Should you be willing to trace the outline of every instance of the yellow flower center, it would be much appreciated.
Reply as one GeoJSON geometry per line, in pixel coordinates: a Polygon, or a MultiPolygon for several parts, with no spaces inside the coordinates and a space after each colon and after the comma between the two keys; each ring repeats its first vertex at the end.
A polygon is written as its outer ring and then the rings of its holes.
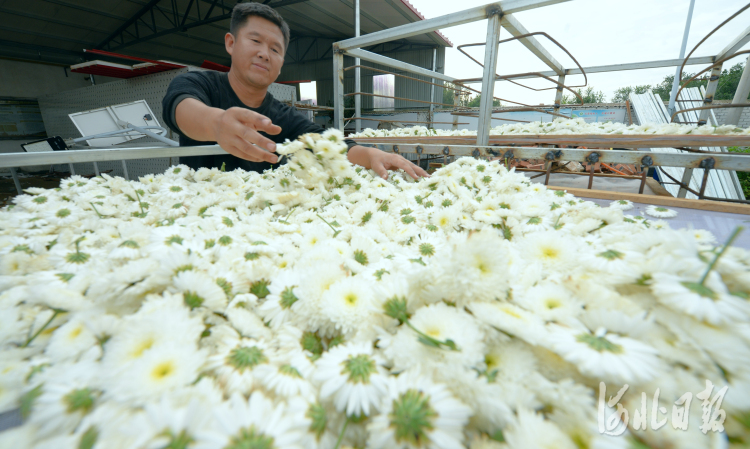
{"type": "Polygon", "coordinates": [[[519,318],[520,320],[521,316],[519,314],[508,308],[501,308],[501,311],[515,318],[519,318]]]}
{"type": "Polygon", "coordinates": [[[554,248],[546,247],[547,248],[542,248],[542,249],[541,253],[544,258],[550,259],[557,258],[559,254],[558,250],[554,248]]]}
{"type": "Polygon", "coordinates": [[[174,365],[172,361],[166,361],[159,364],[153,369],[151,373],[151,377],[155,380],[159,381],[163,380],[169,376],[174,373],[175,369],[174,365]]]}
{"type": "Polygon", "coordinates": [[[82,330],[83,330],[81,325],[80,325],[77,327],[69,333],[69,337],[71,340],[76,338],[81,334],[82,330]]]}
{"type": "Polygon", "coordinates": [[[130,354],[132,358],[136,358],[141,357],[144,352],[152,347],[154,343],[152,336],[146,339],[141,341],[138,345],[134,347],[130,354]]]}
{"type": "Polygon", "coordinates": [[[547,299],[545,302],[545,307],[550,310],[561,307],[563,305],[562,304],[559,300],[555,299],[547,299]]]}
{"type": "Polygon", "coordinates": [[[344,298],[345,302],[349,305],[355,305],[357,301],[358,298],[357,297],[354,293],[348,293],[344,298]]]}
{"type": "Polygon", "coordinates": [[[438,328],[433,327],[425,330],[425,333],[430,336],[434,338],[441,336],[441,330],[438,328]]]}

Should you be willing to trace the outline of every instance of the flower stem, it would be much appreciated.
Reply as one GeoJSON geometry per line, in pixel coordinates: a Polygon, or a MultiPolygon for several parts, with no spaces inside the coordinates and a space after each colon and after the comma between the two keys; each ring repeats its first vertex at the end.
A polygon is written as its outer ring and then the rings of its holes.
{"type": "Polygon", "coordinates": [[[100,213],[96,208],[94,204],[92,202],[90,203],[93,209],[96,213],[100,219],[106,217],[100,213]]]}
{"type": "Polygon", "coordinates": [[[28,347],[29,344],[39,335],[44,331],[47,327],[59,314],[63,312],[62,310],[54,309],[53,308],[54,312],[53,315],[49,319],[41,328],[22,345],[23,348],[28,347]]]}
{"type": "Polygon", "coordinates": [[[334,226],[325,220],[321,215],[317,214],[316,214],[321,220],[331,228],[334,232],[334,237],[335,237],[341,232],[340,230],[336,230],[334,226]]]}
{"type": "Polygon", "coordinates": [[[449,339],[445,341],[441,341],[427,335],[422,332],[412,325],[408,319],[404,321],[406,325],[417,333],[421,338],[419,341],[424,343],[428,345],[440,348],[443,346],[445,346],[451,350],[458,351],[458,349],[453,341],[449,339]]]}
{"type": "Polygon", "coordinates": [[[138,202],[141,212],[141,214],[143,214],[145,213],[143,209],[142,203],[137,189],[136,188],[135,192],[138,202]]]}
{"type": "Polygon", "coordinates": [[[744,229],[743,227],[739,226],[732,233],[723,247],[715,256],[708,266],[699,283],[701,285],[703,285],[707,278],[709,274],[719,259],[731,245],[738,236],[744,229]]]}
{"type": "Polygon", "coordinates": [[[347,415],[347,418],[343,426],[334,448],[335,449],[339,449],[340,446],[344,436],[344,434],[350,420],[350,419],[347,415]]]}

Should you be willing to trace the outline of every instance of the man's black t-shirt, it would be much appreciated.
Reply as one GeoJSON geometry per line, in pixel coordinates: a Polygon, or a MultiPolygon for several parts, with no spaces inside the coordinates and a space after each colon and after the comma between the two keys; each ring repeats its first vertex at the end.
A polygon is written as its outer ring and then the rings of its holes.
{"type": "MultiPolygon", "coordinates": [[[[279,102],[268,92],[260,107],[252,108],[245,105],[236,95],[229,82],[227,73],[211,71],[198,71],[181,74],[172,80],[162,103],[164,121],[169,128],[180,135],[179,142],[181,146],[192,146],[212,144],[216,142],[204,142],[196,141],[184,135],[178,127],[175,118],[175,110],[178,104],[186,98],[194,98],[209,106],[226,110],[232,107],[242,107],[266,116],[283,130],[277,135],[270,135],[260,132],[264,136],[277,143],[283,143],[286,139],[293,140],[305,133],[321,133],[325,129],[312,122],[295,108],[279,102]]],[[[229,154],[221,155],[181,157],[179,162],[196,169],[203,167],[220,167],[225,162],[227,171],[239,168],[249,171],[261,172],[275,166],[267,162],[253,162],[241,159],[229,154]]]]}

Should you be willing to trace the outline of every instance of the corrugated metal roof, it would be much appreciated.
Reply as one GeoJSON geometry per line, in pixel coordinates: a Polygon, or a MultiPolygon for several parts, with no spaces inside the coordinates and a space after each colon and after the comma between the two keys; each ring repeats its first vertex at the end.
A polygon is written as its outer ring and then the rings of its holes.
{"type": "MultiPolygon", "coordinates": [[[[229,59],[224,48],[224,36],[229,26],[229,13],[236,2],[229,0],[62,0],[0,0],[0,56],[74,65],[87,59],[81,50],[96,48],[153,59],[167,59],[187,64],[200,65],[204,58],[228,65],[229,59]],[[116,38],[112,36],[116,31],[122,31],[116,38]]],[[[268,4],[276,9],[289,23],[293,36],[320,37],[342,39],[354,36],[353,0],[273,0],[268,4]]],[[[424,17],[406,0],[361,0],[361,32],[366,34],[420,20],[424,17]]],[[[435,46],[453,46],[446,38],[436,31],[407,39],[408,43],[435,46]]]]}

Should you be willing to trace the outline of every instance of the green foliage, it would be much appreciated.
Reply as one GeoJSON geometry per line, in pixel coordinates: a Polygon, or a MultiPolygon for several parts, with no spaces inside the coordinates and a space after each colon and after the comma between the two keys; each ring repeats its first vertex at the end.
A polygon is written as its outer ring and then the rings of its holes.
{"type": "MultiPolygon", "coordinates": [[[[447,87],[443,89],[443,94],[442,103],[447,104],[454,104],[454,90],[446,88],[448,87],[452,88],[455,87],[453,84],[447,82],[443,85],[447,87]]],[[[460,95],[460,101],[459,106],[467,106],[468,100],[468,95],[460,95]]],[[[447,106],[441,106],[444,107],[449,107],[447,106]]]]}
{"type": "MultiPolygon", "coordinates": [[[[480,105],[481,100],[481,96],[482,95],[478,94],[473,97],[472,97],[468,100],[467,105],[469,107],[479,107],[480,105]]],[[[502,103],[498,100],[497,99],[493,99],[493,107],[502,107],[502,103]]]]}
{"type": "Polygon", "coordinates": [[[624,103],[628,100],[631,93],[638,94],[642,94],[647,92],[653,87],[650,85],[637,85],[635,86],[629,86],[620,88],[615,91],[615,94],[611,101],[613,103],[624,103]]]}
{"type": "MultiPolygon", "coordinates": [[[[742,189],[746,198],[750,198],[750,172],[746,172],[736,171],[742,189]]],[[[729,147],[728,150],[729,152],[738,153],[750,153],[750,148],[746,147],[745,148],[737,147],[729,147]]]]}
{"type": "MultiPolygon", "coordinates": [[[[631,93],[641,94],[651,90],[665,101],[669,101],[670,96],[674,79],[674,75],[667,75],[660,83],[653,85],[640,85],[623,87],[615,91],[615,95],[612,99],[612,103],[622,103],[626,101],[631,93]]],[[[722,71],[714,98],[717,100],[733,100],[744,67],[742,63],[738,63],[730,68],[722,71]]],[[[706,78],[709,73],[705,73],[697,79],[689,83],[686,87],[706,87],[708,82],[706,78]]],[[[695,75],[695,73],[683,73],[681,84],[683,84],[695,75]]]]}
{"type": "MultiPolygon", "coordinates": [[[[601,91],[597,91],[591,86],[589,86],[584,90],[580,88],[575,91],[582,97],[584,104],[597,103],[604,103],[604,93],[601,91]]],[[[563,104],[579,104],[580,100],[574,95],[567,95],[563,94],[561,102],[563,104]]]]}

